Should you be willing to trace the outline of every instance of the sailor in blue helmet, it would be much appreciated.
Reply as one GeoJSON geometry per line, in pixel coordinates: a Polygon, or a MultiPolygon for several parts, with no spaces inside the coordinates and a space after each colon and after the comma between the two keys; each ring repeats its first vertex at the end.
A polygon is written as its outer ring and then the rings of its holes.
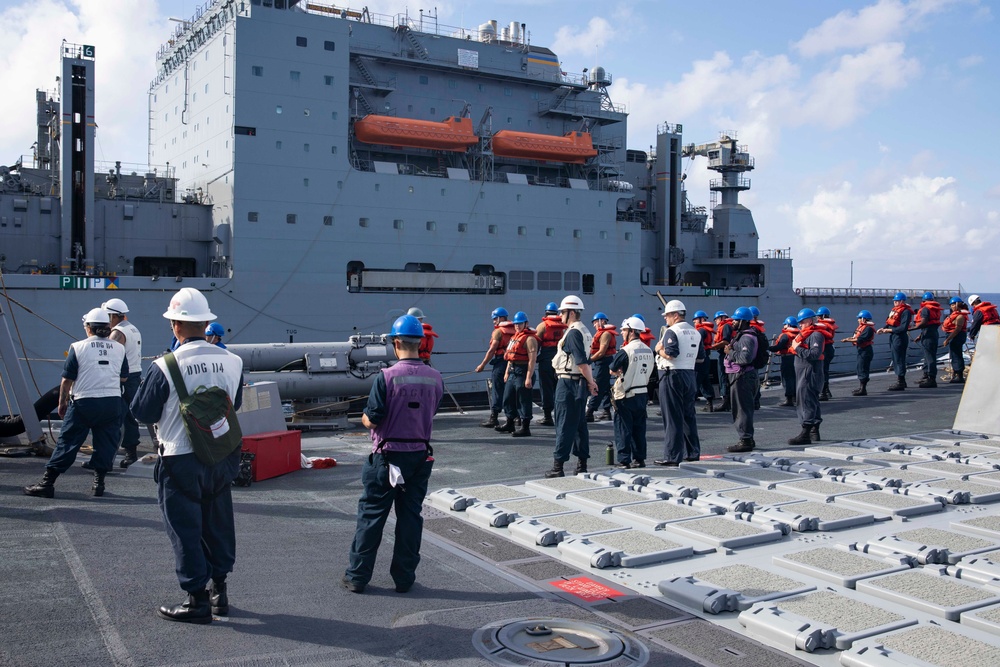
{"type": "Polygon", "coordinates": [[[363,465],[361,475],[363,490],[359,500],[355,535],[350,549],[349,564],[342,579],[343,586],[353,593],[362,593],[371,579],[387,518],[392,511],[396,519],[392,557],[389,569],[397,593],[407,593],[414,583],[422,536],[422,507],[434,461],[431,445],[432,420],[440,405],[444,390],[441,374],[420,359],[419,350],[424,333],[422,325],[414,316],[405,315],[394,321],[390,335],[398,363],[381,371],[373,384],[362,418],[363,425],[371,430],[372,450],[363,465]]]}
{"type": "Polygon", "coordinates": [[[604,312],[596,312],[592,320],[594,331],[589,356],[592,366],[593,375],[598,387],[598,393],[588,401],[586,416],[588,422],[596,421],[594,412],[600,410],[596,417],[599,420],[611,420],[611,397],[610,390],[611,386],[610,363],[617,351],[617,332],[615,326],[609,323],[609,317],[604,312]]]}
{"type": "Polygon", "coordinates": [[[506,362],[504,358],[506,348],[514,334],[514,327],[512,322],[508,321],[508,311],[501,306],[492,311],[491,316],[493,324],[489,345],[483,360],[475,369],[477,373],[483,371],[487,364],[491,365],[490,398],[490,417],[479,425],[486,428],[495,428],[500,425],[498,417],[503,404],[504,386],[504,377],[506,370],[506,362]]]}
{"type": "Polygon", "coordinates": [[[731,404],[729,393],[730,388],[726,379],[724,348],[732,341],[735,331],[734,322],[725,311],[719,310],[714,314],[715,332],[713,341],[709,349],[718,351],[718,376],[722,403],[717,409],[713,410],[710,402],[708,411],[730,412],[731,404]]]}
{"type": "Polygon", "coordinates": [[[217,346],[223,349],[227,349],[227,346],[221,341],[225,334],[225,328],[217,322],[213,322],[205,329],[205,337],[208,342],[217,346]]]}
{"type": "Polygon", "coordinates": [[[829,308],[824,306],[819,308],[815,311],[816,317],[814,325],[818,327],[823,327],[827,329],[828,333],[824,350],[823,369],[823,380],[819,400],[826,401],[833,397],[829,387],[830,367],[835,354],[834,337],[838,328],[829,308]]]}
{"type": "Polygon", "coordinates": [[[867,310],[861,310],[857,315],[858,325],[853,336],[840,341],[854,344],[857,349],[857,373],[860,386],[851,393],[855,396],[867,396],[866,388],[869,380],[871,363],[873,356],[873,346],[875,331],[872,321],[872,314],[867,310]]]}
{"type": "Polygon", "coordinates": [[[968,307],[960,297],[955,296],[950,299],[949,305],[951,312],[942,324],[942,329],[947,335],[941,346],[948,347],[952,373],[951,383],[964,383],[965,368],[964,351],[964,346],[967,340],[967,329],[969,321],[969,312],[968,307]]]}
{"type": "Polygon", "coordinates": [[[901,291],[895,294],[893,300],[893,307],[888,316],[884,327],[877,330],[879,334],[890,333],[890,344],[892,359],[892,366],[897,378],[896,383],[888,387],[887,391],[902,391],[906,389],[906,356],[909,340],[908,333],[914,312],[907,302],[907,295],[901,291]]]}
{"type": "Polygon", "coordinates": [[[706,312],[698,309],[694,314],[691,322],[701,337],[701,356],[696,365],[696,383],[701,395],[707,401],[707,406],[703,408],[703,412],[712,412],[715,397],[714,388],[711,381],[711,361],[710,350],[715,334],[713,325],[706,312]]]}
{"type": "Polygon", "coordinates": [[[752,364],[757,354],[758,341],[754,329],[751,325],[752,313],[748,307],[740,307],[735,310],[733,315],[734,339],[724,347],[726,380],[729,385],[729,397],[733,418],[740,441],[727,449],[732,453],[749,452],[755,448],[754,431],[754,405],[759,382],[757,368],[752,364]]]}
{"type": "Polygon", "coordinates": [[[516,332],[511,339],[505,352],[505,359],[507,363],[504,379],[505,385],[504,400],[505,424],[494,428],[500,432],[509,432],[515,437],[530,437],[530,424],[532,416],[532,387],[536,361],[538,354],[538,340],[535,330],[530,328],[526,312],[518,311],[512,319],[516,332]],[[515,417],[520,417],[520,426],[515,428],[514,421],[515,417]]]}
{"type": "Polygon", "coordinates": [[[914,341],[921,345],[924,363],[923,368],[924,376],[918,384],[918,388],[937,388],[937,358],[939,335],[939,330],[942,320],[942,307],[934,298],[933,293],[928,291],[923,294],[921,303],[915,311],[911,330],[919,330],[918,334],[914,341]]]}
{"type": "Polygon", "coordinates": [[[827,339],[830,335],[827,328],[816,324],[816,314],[810,308],[802,308],[796,316],[800,331],[792,343],[792,349],[795,354],[797,412],[802,428],[800,434],[788,440],[788,445],[804,445],[820,440],[819,426],[822,421],[819,398],[824,379],[823,368],[824,351],[827,339]]]}
{"type": "Polygon", "coordinates": [[[789,316],[784,320],[782,330],[773,343],[769,348],[770,352],[778,357],[780,361],[780,372],[784,395],[784,400],[776,405],[780,407],[795,407],[796,384],[794,363],[795,355],[791,348],[791,344],[799,332],[797,320],[794,316],[789,316]]]}
{"type": "Polygon", "coordinates": [[[552,416],[557,378],[551,363],[556,353],[557,346],[566,329],[558,312],[558,304],[550,301],[545,308],[545,314],[541,321],[536,328],[536,334],[539,340],[538,367],[539,384],[543,413],[543,417],[539,424],[543,426],[553,426],[554,422],[552,416]]]}

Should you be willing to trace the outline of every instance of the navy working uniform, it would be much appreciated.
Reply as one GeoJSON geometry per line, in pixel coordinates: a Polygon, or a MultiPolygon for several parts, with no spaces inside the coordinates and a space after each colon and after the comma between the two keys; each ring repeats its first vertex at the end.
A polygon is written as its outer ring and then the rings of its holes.
{"type": "Polygon", "coordinates": [[[358,503],[357,526],[343,583],[354,592],[361,592],[372,577],[385,523],[390,511],[395,510],[396,523],[390,574],[398,592],[406,592],[412,586],[419,561],[423,522],[421,511],[434,461],[430,446],[433,418],[439,407],[444,391],[443,381],[439,372],[423,363],[419,358],[404,358],[378,375],[372,387],[364,413],[371,425],[372,449],[362,468],[363,491],[358,503]],[[395,477],[396,469],[401,476],[401,482],[395,477]]]}
{"type": "Polygon", "coordinates": [[[758,371],[752,364],[757,352],[757,340],[751,329],[744,329],[737,332],[724,359],[727,382],[731,383],[729,389],[729,396],[733,418],[740,442],[729,450],[748,451],[754,447],[754,408],[758,382],[758,371]]]}
{"type": "Polygon", "coordinates": [[[598,394],[587,401],[586,417],[588,422],[593,422],[595,411],[600,410],[599,419],[611,419],[611,395],[610,390],[611,386],[610,363],[616,352],[616,331],[614,325],[607,325],[607,316],[602,312],[597,312],[593,319],[595,331],[591,341],[589,358],[591,362],[593,376],[598,388],[598,394]]]}
{"type": "Polygon", "coordinates": [[[790,445],[810,444],[813,438],[819,440],[819,426],[822,421],[819,399],[824,377],[823,372],[824,349],[826,345],[828,328],[815,325],[815,317],[811,309],[802,309],[798,315],[800,331],[793,344],[795,355],[797,406],[798,417],[802,427],[801,433],[788,441],[790,445]]]}
{"type": "Polygon", "coordinates": [[[782,330],[773,345],[769,346],[769,351],[779,357],[781,381],[784,393],[784,400],[777,406],[786,407],[794,407],[796,391],[794,361],[795,356],[791,348],[792,342],[799,332],[796,319],[788,316],[784,322],[782,330]]]}
{"type": "Polygon", "coordinates": [[[967,340],[967,327],[969,320],[969,312],[964,303],[959,297],[952,297],[950,301],[951,312],[942,324],[942,329],[947,335],[941,347],[948,347],[951,367],[953,372],[950,383],[963,383],[965,371],[964,346],[967,340]]]}
{"type": "Polygon", "coordinates": [[[543,418],[540,425],[554,426],[552,415],[554,407],[554,398],[557,381],[556,374],[551,362],[556,353],[558,342],[561,338],[566,328],[557,312],[557,304],[550,302],[546,308],[545,315],[536,329],[540,342],[537,365],[543,412],[543,418]]]}
{"type": "Polygon", "coordinates": [[[698,389],[707,402],[707,407],[703,410],[708,413],[713,411],[713,402],[715,397],[714,388],[711,382],[711,357],[710,350],[714,337],[714,328],[707,315],[704,311],[697,311],[692,321],[701,336],[702,354],[701,359],[696,365],[696,383],[698,389]]]}
{"type": "Polygon", "coordinates": [[[890,334],[890,344],[893,368],[897,377],[896,383],[888,387],[888,391],[900,391],[906,389],[906,356],[909,340],[908,333],[912,319],[913,310],[906,302],[906,295],[900,292],[895,295],[894,306],[886,320],[886,326],[877,332],[890,334]]]}
{"type": "Polygon", "coordinates": [[[120,465],[124,468],[137,460],[137,449],[139,442],[139,428],[136,420],[130,411],[129,406],[139,386],[142,374],[141,358],[142,360],[141,332],[127,319],[128,307],[122,299],[113,298],[101,304],[101,308],[108,312],[112,328],[110,339],[124,345],[129,368],[129,376],[123,387],[122,397],[123,401],[123,429],[121,446],[126,451],[126,455],[120,465]]]}
{"type": "Polygon", "coordinates": [[[855,396],[867,396],[866,388],[870,378],[870,367],[873,356],[873,347],[875,332],[874,327],[870,321],[872,317],[870,311],[863,310],[858,313],[858,326],[853,336],[842,340],[842,342],[849,342],[855,345],[857,349],[857,374],[860,384],[859,388],[851,393],[855,396]]]}
{"type": "Polygon", "coordinates": [[[526,313],[519,311],[514,317],[515,333],[508,344],[504,357],[508,361],[504,378],[505,386],[504,400],[505,424],[495,428],[501,432],[510,432],[515,437],[530,437],[530,424],[532,417],[532,387],[538,348],[538,339],[534,330],[529,328],[526,313]],[[515,430],[514,421],[515,416],[520,417],[520,427],[515,430]]]}
{"type": "Polygon", "coordinates": [[[920,305],[915,311],[912,328],[920,331],[915,341],[920,343],[923,353],[924,369],[924,377],[917,386],[921,388],[935,388],[937,384],[937,352],[942,309],[940,304],[933,297],[933,293],[926,292],[920,305]]]}
{"type": "Polygon", "coordinates": [[[491,314],[494,328],[490,337],[490,344],[483,361],[476,367],[475,372],[481,372],[488,363],[491,367],[491,410],[490,417],[479,425],[488,428],[496,428],[499,424],[498,417],[503,404],[505,385],[504,378],[507,365],[504,356],[508,344],[514,333],[514,327],[512,322],[508,321],[508,313],[506,309],[498,306],[491,314]]]}
{"type": "Polygon", "coordinates": [[[616,451],[619,467],[628,468],[632,466],[644,467],[646,456],[647,384],[653,368],[653,352],[639,337],[639,333],[645,330],[645,324],[633,316],[622,323],[623,336],[628,335],[632,338],[616,353],[610,364],[610,371],[618,376],[612,388],[615,408],[614,423],[616,451]]]}
{"type": "Polygon", "coordinates": [[[658,465],[676,466],[682,460],[692,461],[700,459],[700,439],[698,435],[695,408],[697,389],[696,367],[699,357],[704,354],[701,335],[698,330],[684,320],[685,308],[681,301],[672,300],[665,308],[664,317],[675,322],[663,330],[660,340],[656,347],[656,361],[660,376],[659,399],[664,430],[664,448],[662,458],[655,461],[658,465]]]}

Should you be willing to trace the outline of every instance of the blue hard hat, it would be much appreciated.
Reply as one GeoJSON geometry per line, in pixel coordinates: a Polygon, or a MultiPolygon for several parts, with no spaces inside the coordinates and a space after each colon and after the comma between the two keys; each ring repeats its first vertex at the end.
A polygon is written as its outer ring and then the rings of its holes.
{"type": "Polygon", "coordinates": [[[553,313],[558,312],[558,304],[555,302],[550,302],[546,305],[545,309],[546,313],[551,312],[553,313]]]}
{"type": "Polygon", "coordinates": [[[868,320],[873,319],[871,312],[867,310],[862,310],[857,314],[857,318],[861,319],[862,318],[868,320]]]}
{"type": "Polygon", "coordinates": [[[508,317],[508,311],[502,307],[498,307],[492,311],[491,319],[495,319],[499,317],[504,317],[504,318],[508,317]]]}
{"type": "Polygon", "coordinates": [[[644,318],[641,314],[637,313],[634,313],[632,317],[638,318],[638,319],[644,323],[645,323],[645,319],[644,318]]]}
{"type": "Polygon", "coordinates": [[[753,315],[750,308],[744,307],[738,307],[734,312],[732,319],[739,321],[749,321],[753,319],[753,315]]]}
{"type": "Polygon", "coordinates": [[[904,292],[900,291],[894,295],[893,300],[896,301],[905,301],[907,300],[907,296],[904,292]]]}
{"type": "Polygon", "coordinates": [[[962,298],[956,296],[951,298],[949,301],[950,304],[961,303],[963,303],[962,298]]]}
{"type": "Polygon", "coordinates": [[[721,310],[718,310],[713,317],[713,319],[718,319],[721,317],[728,317],[728,315],[725,311],[721,310]]]}
{"type": "Polygon", "coordinates": [[[795,317],[793,316],[788,316],[784,321],[784,325],[791,327],[793,327],[797,326],[797,321],[795,317]]]}
{"type": "Polygon", "coordinates": [[[805,319],[816,318],[816,313],[812,310],[808,308],[802,308],[798,313],[796,317],[797,323],[801,323],[805,319]]]}
{"type": "Polygon", "coordinates": [[[594,316],[591,321],[602,320],[609,320],[608,316],[604,313],[600,311],[598,311],[594,316]]]}
{"type": "Polygon", "coordinates": [[[225,330],[223,326],[217,322],[213,322],[205,329],[205,336],[217,336],[221,338],[225,335],[225,330]]]}
{"type": "Polygon", "coordinates": [[[700,319],[698,318],[708,319],[708,316],[706,312],[702,310],[701,310],[694,312],[693,319],[700,319]]]}
{"type": "Polygon", "coordinates": [[[393,324],[389,336],[392,337],[417,338],[422,338],[424,334],[422,325],[418,319],[410,315],[403,315],[396,319],[393,324]]]}
{"type": "Polygon", "coordinates": [[[817,316],[821,316],[828,317],[831,315],[831,311],[825,306],[817,309],[815,312],[817,316]]]}
{"type": "Polygon", "coordinates": [[[514,316],[512,320],[513,324],[522,323],[528,323],[528,318],[527,314],[523,311],[518,311],[514,316]]]}
{"type": "Polygon", "coordinates": [[[755,306],[751,306],[749,309],[752,314],[755,318],[759,316],[760,314],[760,309],[755,306]]]}
{"type": "Polygon", "coordinates": [[[926,301],[932,300],[934,299],[934,295],[932,292],[928,291],[922,295],[922,299],[926,301]]]}

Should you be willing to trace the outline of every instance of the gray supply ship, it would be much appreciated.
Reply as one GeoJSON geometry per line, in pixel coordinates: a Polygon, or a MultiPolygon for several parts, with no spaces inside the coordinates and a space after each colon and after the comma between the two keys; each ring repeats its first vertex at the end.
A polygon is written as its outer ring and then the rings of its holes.
{"type": "MultiPolygon", "coordinates": [[[[419,306],[439,333],[433,365],[457,377],[449,385],[456,393],[482,390],[486,375],[468,375],[486,350],[492,309],[524,310],[535,323],[548,303],[578,293],[587,307],[584,318],[603,310],[616,322],[638,311],[656,331],[660,323],[656,293],[684,300],[690,313],[758,306],[771,334],[802,307],[828,306],[848,337],[859,309],[870,309],[880,325],[896,289],[794,289],[790,251],[761,249],[752,213],[737,198],[751,186],[752,155],[730,135],[705,144],[685,143],[680,123],[659,126],[653,151],[632,150],[628,144],[647,145],[650,137],[627,137],[627,112],[612,101],[612,74],[597,66],[582,75],[562,72],[557,53],[529,42],[526,23],[455,28],[403,15],[384,16],[297,0],[216,0],[203,6],[159,48],[148,96],[148,161],[153,168],[94,164],[96,76],[100,46],[62,44],[60,91],[37,93],[38,129],[33,155],[0,170],[0,268],[23,355],[42,389],[57,383],[64,349],[79,333],[79,315],[114,295],[126,301],[151,353],[165,347],[170,336],[157,324],[172,292],[187,285],[204,291],[232,343],[344,341],[353,335],[384,331],[411,306],[419,306]],[[709,208],[689,202],[683,180],[683,160],[706,159],[715,172],[709,208]]],[[[853,370],[854,352],[842,345],[834,370],[853,370]]],[[[873,369],[888,365],[888,344],[879,338],[873,369]]],[[[337,386],[316,382],[314,395],[343,395],[337,386]]],[[[936,290],[939,301],[955,293],[936,290]]]]}

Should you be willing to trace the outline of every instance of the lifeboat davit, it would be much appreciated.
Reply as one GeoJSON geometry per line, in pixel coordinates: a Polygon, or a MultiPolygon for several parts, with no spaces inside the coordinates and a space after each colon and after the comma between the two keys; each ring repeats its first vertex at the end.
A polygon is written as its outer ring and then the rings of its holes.
{"type": "Polygon", "coordinates": [[[549,135],[508,130],[502,130],[493,135],[493,152],[496,156],[562,162],[582,165],[588,159],[597,155],[597,151],[593,146],[592,136],[589,132],[573,131],[561,137],[549,135]]]}
{"type": "Polygon", "coordinates": [[[422,148],[458,152],[463,152],[479,141],[474,132],[470,118],[450,117],[441,122],[402,118],[370,114],[355,122],[354,128],[356,138],[365,143],[422,148]]]}

